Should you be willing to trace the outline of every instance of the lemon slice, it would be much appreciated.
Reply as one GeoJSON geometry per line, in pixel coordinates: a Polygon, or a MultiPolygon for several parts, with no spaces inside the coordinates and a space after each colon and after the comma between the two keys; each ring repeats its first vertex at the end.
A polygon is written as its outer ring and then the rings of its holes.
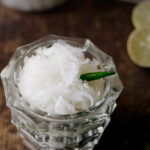
{"type": "Polygon", "coordinates": [[[150,25],[150,2],[142,2],[135,6],[134,10],[133,8],[132,17],[132,22],[136,29],[137,28],[141,28],[139,27],[150,25]]]}
{"type": "Polygon", "coordinates": [[[144,27],[133,31],[130,35],[127,42],[127,46],[128,54],[133,62],[139,66],[144,67],[150,67],[150,27],[144,27]]]}

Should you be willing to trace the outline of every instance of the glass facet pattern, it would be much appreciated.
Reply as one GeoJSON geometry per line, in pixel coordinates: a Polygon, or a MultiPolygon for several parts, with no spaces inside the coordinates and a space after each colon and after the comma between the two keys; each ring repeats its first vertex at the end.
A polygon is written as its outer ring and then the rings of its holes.
{"type": "Polygon", "coordinates": [[[19,66],[23,65],[23,60],[25,56],[29,56],[33,54],[35,49],[40,46],[50,46],[58,40],[63,40],[72,45],[79,47],[84,47],[88,50],[84,56],[92,58],[94,57],[102,63],[104,71],[116,71],[116,69],[112,58],[103,52],[98,48],[89,40],[68,38],[54,35],[50,35],[37,41],[18,48],[14,54],[8,65],[2,70],[1,76],[5,92],[6,99],[7,105],[10,109],[12,114],[12,123],[16,126],[18,130],[18,134],[23,138],[24,143],[29,149],[34,150],[93,150],[94,147],[98,142],[105,129],[110,121],[110,117],[116,106],[116,100],[120,94],[123,88],[122,84],[119,78],[117,73],[114,75],[106,78],[105,92],[103,96],[95,105],[91,107],[87,110],[74,114],[61,115],[49,114],[45,112],[41,111],[26,103],[23,99],[19,93],[16,82],[17,78],[17,70],[19,66]]]}

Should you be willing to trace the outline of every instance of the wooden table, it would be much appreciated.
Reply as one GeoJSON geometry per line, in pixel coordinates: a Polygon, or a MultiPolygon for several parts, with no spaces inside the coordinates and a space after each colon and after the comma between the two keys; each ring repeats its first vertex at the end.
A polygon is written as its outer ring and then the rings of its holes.
{"type": "MultiPolygon", "coordinates": [[[[50,11],[41,13],[23,13],[12,10],[0,5],[0,71],[5,67],[17,47],[24,44],[31,42],[48,34],[55,34],[72,37],[76,37],[89,38],[99,47],[105,52],[113,56],[115,62],[122,81],[124,85],[124,90],[118,100],[118,106],[112,117],[112,121],[106,130],[99,144],[95,149],[96,150],[102,149],[103,150],[150,150],[150,69],[143,69],[133,64],[127,54],[126,43],[128,36],[133,29],[131,22],[131,12],[134,5],[132,4],[112,1],[88,0],[72,0],[64,5],[50,11]]],[[[21,138],[17,135],[15,126],[10,123],[11,115],[9,109],[6,107],[4,93],[1,82],[0,85],[0,150],[26,150],[23,145],[21,138]]]]}

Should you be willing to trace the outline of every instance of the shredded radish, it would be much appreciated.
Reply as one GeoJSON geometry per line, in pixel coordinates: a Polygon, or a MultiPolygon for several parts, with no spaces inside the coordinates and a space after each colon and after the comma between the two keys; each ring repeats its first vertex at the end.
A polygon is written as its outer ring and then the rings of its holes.
{"type": "Polygon", "coordinates": [[[51,114],[70,114],[87,109],[95,104],[101,97],[103,93],[104,87],[104,80],[102,79],[94,81],[88,82],[84,82],[80,80],[80,75],[86,73],[100,71],[96,66],[100,63],[95,59],[91,60],[84,57],[84,52],[87,50],[85,49],[72,46],[63,41],[59,40],[49,48],[45,47],[40,47],[35,50],[36,54],[31,56],[24,59],[24,66],[20,70],[19,75],[18,86],[23,97],[29,103],[34,106],[43,111],[47,112],[51,114]]]}

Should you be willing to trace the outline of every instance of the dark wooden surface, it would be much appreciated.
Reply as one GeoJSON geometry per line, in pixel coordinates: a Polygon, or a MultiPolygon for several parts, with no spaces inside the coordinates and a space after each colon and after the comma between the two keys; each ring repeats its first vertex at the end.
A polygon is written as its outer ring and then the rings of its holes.
{"type": "MultiPolygon", "coordinates": [[[[69,0],[71,1],[58,8],[42,13],[23,13],[12,10],[5,7],[0,4],[0,71],[5,67],[17,47],[24,44],[31,42],[48,34],[55,34],[72,37],[89,38],[99,47],[105,52],[113,56],[115,62],[119,73],[124,85],[124,89],[118,100],[118,106],[112,117],[112,121],[106,130],[95,150],[144,150],[150,150],[150,69],[143,69],[132,63],[127,54],[126,47],[126,43],[128,36],[133,29],[131,21],[131,12],[133,8],[133,4],[112,1],[88,0],[69,0]]],[[[10,122],[11,115],[9,110],[5,105],[5,98],[1,82],[0,85],[0,150],[26,150],[23,145],[21,138],[17,136],[16,129],[10,122]]]]}

